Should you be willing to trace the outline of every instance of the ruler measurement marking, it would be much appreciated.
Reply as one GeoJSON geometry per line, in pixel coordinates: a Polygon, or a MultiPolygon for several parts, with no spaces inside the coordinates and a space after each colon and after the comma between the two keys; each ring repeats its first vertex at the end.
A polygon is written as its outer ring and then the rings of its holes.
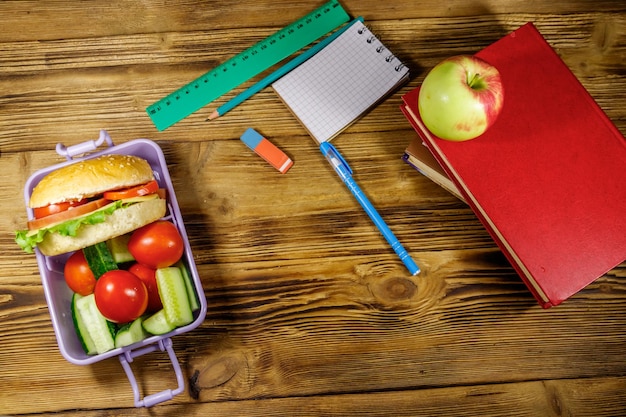
{"type": "Polygon", "coordinates": [[[349,17],[337,0],[332,0],[324,5],[229,59],[211,70],[151,105],[147,107],[146,111],[153,121],[158,130],[163,130],[247,81],[307,45],[349,20],[349,17]]]}

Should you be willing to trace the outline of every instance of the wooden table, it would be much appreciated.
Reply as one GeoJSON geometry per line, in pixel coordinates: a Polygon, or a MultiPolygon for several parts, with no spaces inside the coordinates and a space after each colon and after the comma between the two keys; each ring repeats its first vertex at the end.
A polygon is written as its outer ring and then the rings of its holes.
{"type": "MultiPolygon", "coordinates": [[[[159,133],[145,113],[146,106],[324,3],[298,1],[106,2],[0,1],[0,159],[2,223],[0,289],[0,415],[62,415],[81,416],[124,415],[163,416],[374,415],[607,416],[626,415],[626,264],[620,265],[559,307],[541,310],[470,209],[400,160],[414,133],[398,108],[402,94],[419,85],[429,68],[447,56],[475,52],[528,21],[533,21],[614,122],[626,134],[626,4],[622,1],[412,1],[346,0],[341,3],[354,16],[360,15],[411,68],[412,80],[335,140],[355,169],[359,183],[424,272],[412,278],[318,152],[316,145],[269,88],[222,118],[206,123],[211,105],[159,133]],[[186,378],[186,392],[150,409],[135,409],[129,384],[117,358],[82,367],[68,362],[59,353],[34,256],[22,253],[13,240],[12,231],[25,227],[23,188],[26,179],[36,170],[61,161],[53,149],[58,142],[69,145],[97,138],[100,128],[107,129],[116,144],[143,137],[155,140],[164,149],[207,299],[207,319],[196,329],[172,339],[186,378]],[[296,163],[286,175],[281,175],[241,144],[239,136],[250,126],[263,133],[292,157],[296,163]]],[[[145,395],[175,386],[167,355],[153,353],[132,363],[145,395]]]]}

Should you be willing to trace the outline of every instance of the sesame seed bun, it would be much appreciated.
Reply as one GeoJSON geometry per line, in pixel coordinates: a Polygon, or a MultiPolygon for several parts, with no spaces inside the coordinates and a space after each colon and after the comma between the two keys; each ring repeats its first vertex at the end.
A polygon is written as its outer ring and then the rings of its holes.
{"type": "Polygon", "coordinates": [[[110,239],[125,234],[162,218],[166,212],[166,201],[159,198],[147,200],[114,211],[103,223],[82,225],[75,236],[65,236],[58,233],[47,233],[42,241],[36,245],[41,253],[47,256],[53,256],[78,250],[110,239]]]}
{"type": "Polygon", "coordinates": [[[119,189],[146,183],[154,179],[152,168],[146,160],[136,156],[111,154],[91,159],[84,160],[64,167],[54,171],[45,176],[34,188],[31,194],[29,205],[32,208],[44,207],[51,204],[81,199],[94,196],[110,190],[119,189]]]}

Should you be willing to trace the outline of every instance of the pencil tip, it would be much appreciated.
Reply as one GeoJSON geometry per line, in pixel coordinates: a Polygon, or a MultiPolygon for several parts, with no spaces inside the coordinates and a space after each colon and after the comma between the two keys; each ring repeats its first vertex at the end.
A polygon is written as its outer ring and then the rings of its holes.
{"type": "Polygon", "coordinates": [[[208,118],[207,121],[212,120],[213,120],[219,117],[219,113],[217,111],[213,111],[215,112],[211,113],[208,118]]]}

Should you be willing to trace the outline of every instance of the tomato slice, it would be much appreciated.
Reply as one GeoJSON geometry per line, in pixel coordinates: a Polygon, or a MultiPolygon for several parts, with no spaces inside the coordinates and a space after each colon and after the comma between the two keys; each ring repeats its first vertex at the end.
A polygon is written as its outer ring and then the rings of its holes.
{"type": "Polygon", "coordinates": [[[35,219],[28,222],[28,226],[29,230],[35,230],[43,228],[53,224],[72,219],[82,215],[96,210],[110,203],[110,201],[105,199],[99,199],[77,206],[68,208],[67,210],[53,214],[39,219],[35,219]]]}
{"type": "Polygon", "coordinates": [[[127,188],[119,190],[108,191],[103,194],[103,197],[108,200],[118,200],[135,197],[143,196],[155,193],[160,189],[156,180],[153,180],[147,183],[137,186],[127,188]]]}
{"type": "Polygon", "coordinates": [[[87,200],[83,199],[81,200],[77,200],[65,202],[51,204],[47,206],[43,207],[34,208],[33,211],[35,218],[38,219],[54,214],[62,212],[67,210],[71,207],[75,207],[87,203],[87,200]]]}

